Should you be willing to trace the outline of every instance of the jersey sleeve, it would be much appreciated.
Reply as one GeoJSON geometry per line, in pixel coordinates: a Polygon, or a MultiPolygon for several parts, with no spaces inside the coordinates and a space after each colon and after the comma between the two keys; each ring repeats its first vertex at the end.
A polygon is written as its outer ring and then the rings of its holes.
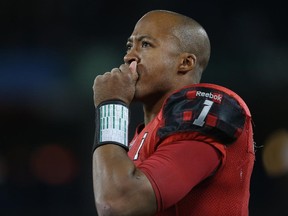
{"type": "Polygon", "coordinates": [[[160,140],[162,140],[174,134],[194,132],[197,132],[201,134],[214,139],[223,144],[228,145],[238,138],[242,132],[244,127],[246,116],[251,114],[243,100],[235,93],[230,90],[220,86],[211,84],[200,84],[187,88],[186,88],[171,95],[166,101],[163,107],[162,125],[158,130],[157,134],[160,140]]]}
{"type": "Polygon", "coordinates": [[[142,163],[138,167],[148,178],[154,190],[157,201],[158,211],[163,211],[181,200],[193,187],[203,180],[212,175],[217,168],[220,162],[220,156],[218,151],[211,146],[199,141],[183,140],[185,141],[178,141],[159,145],[156,152],[142,163]]]}

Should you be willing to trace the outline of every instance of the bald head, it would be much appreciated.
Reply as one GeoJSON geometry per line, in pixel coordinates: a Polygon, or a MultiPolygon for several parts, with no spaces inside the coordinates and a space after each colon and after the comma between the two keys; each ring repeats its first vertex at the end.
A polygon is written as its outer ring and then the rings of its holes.
{"type": "Polygon", "coordinates": [[[199,82],[203,71],[206,67],[209,61],[210,55],[210,42],[207,34],[205,30],[198,22],[191,18],[181,14],[175,12],[164,10],[154,10],[145,14],[138,22],[144,19],[152,19],[156,22],[161,22],[163,28],[163,22],[165,25],[164,27],[169,31],[166,31],[170,33],[176,37],[178,41],[178,45],[180,52],[185,52],[193,54],[196,56],[196,66],[195,70],[196,74],[195,75],[199,82]]]}

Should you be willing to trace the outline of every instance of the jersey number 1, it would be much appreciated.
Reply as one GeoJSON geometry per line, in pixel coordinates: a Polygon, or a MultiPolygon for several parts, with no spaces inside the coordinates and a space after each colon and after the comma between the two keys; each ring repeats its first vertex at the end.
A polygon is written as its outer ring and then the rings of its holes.
{"type": "Polygon", "coordinates": [[[204,121],[206,117],[214,102],[207,99],[204,102],[204,106],[199,116],[194,120],[193,124],[201,127],[205,124],[205,121],[204,121]]]}

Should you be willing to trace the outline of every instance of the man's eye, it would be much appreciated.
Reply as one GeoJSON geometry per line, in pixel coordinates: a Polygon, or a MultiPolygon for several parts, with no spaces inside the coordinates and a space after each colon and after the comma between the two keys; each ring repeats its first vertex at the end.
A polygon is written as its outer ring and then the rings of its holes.
{"type": "Polygon", "coordinates": [[[132,46],[132,44],[128,44],[127,43],[126,48],[127,51],[131,50],[132,46]]]}
{"type": "Polygon", "coordinates": [[[143,48],[148,47],[151,46],[149,45],[151,44],[145,41],[142,42],[142,47],[145,47],[143,48]]]}

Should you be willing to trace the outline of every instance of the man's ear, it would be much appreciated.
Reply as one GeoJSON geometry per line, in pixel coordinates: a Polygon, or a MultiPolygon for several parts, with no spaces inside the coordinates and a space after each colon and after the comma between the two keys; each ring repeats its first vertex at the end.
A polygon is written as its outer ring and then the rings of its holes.
{"type": "Polygon", "coordinates": [[[180,64],[178,70],[179,73],[185,74],[189,71],[193,70],[196,66],[196,63],[197,59],[195,55],[190,53],[182,53],[180,59],[180,64]]]}

